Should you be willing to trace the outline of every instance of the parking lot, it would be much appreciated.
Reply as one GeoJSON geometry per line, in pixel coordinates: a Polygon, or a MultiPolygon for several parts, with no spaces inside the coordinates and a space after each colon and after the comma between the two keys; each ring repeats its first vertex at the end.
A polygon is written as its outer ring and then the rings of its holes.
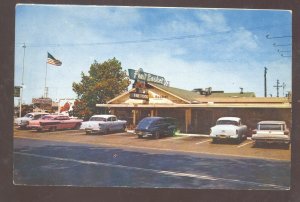
{"type": "Polygon", "coordinates": [[[89,144],[97,145],[120,148],[125,148],[134,150],[136,149],[141,150],[146,149],[155,152],[167,151],[172,152],[180,152],[198,154],[221,155],[239,157],[265,159],[290,161],[291,155],[290,149],[286,149],[278,145],[268,145],[256,147],[250,138],[238,144],[227,141],[215,144],[211,140],[207,135],[193,134],[181,134],[171,137],[167,137],[159,139],[145,138],[140,139],[130,131],[123,133],[116,133],[104,135],[86,135],[84,131],[76,130],[72,130],[49,132],[39,132],[27,130],[21,130],[15,129],[14,136],[16,138],[34,139],[43,140],[89,144]]]}

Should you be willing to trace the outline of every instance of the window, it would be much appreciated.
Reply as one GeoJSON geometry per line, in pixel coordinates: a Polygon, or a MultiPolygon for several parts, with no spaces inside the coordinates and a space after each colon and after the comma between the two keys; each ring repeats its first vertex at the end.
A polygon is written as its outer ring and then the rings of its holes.
{"type": "Polygon", "coordinates": [[[33,118],[33,115],[31,114],[27,114],[23,117],[32,118],[33,118]]]}
{"type": "Polygon", "coordinates": [[[283,130],[284,128],[285,127],[281,124],[260,124],[259,126],[259,130],[283,130]]]}
{"type": "Polygon", "coordinates": [[[217,125],[234,125],[238,126],[238,122],[231,120],[218,120],[216,124],[217,125]]]}
{"type": "Polygon", "coordinates": [[[91,116],[90,121],[106,121],[106,119],[102,117],[92,117],[91,116]]]}
{"type": "Polygon", "coordinates": [[[42,117],[43,120],[51,120],[55,118],[52,116],[46,116],[48,115],[42,117]]]}

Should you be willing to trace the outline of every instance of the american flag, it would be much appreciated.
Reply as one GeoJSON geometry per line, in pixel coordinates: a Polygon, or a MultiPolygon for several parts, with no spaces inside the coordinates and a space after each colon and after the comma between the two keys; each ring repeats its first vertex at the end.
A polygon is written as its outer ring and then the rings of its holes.
{"type": "Polygon", "coordinates": [[[48,52],[47,63],[50,64],[58,66],[61,66],[62,64],[62,62],[61,61],[56,59],[49,53],[48,52]]]}

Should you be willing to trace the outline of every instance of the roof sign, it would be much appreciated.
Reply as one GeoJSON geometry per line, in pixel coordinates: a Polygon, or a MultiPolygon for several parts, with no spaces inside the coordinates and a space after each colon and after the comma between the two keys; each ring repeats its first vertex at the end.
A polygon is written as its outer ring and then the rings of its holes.
{"type": "Polygon", "coordinates": [[[137,70],[132,69],[128,69],[129,74],[129,78],[133,80],[141,80],[141,81],[157,83],[163,85],[167,85],[167,83],[164,77],[159,76],[152,74],[144,72],[142,68],[141,68],[137,70]]]}

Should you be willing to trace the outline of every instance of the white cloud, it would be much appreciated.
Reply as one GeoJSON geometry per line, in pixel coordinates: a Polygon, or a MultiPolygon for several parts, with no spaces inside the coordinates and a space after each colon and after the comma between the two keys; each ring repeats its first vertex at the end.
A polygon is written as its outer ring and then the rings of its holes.
{"type": "Polygon", "coordinates": [[[207,12],[201,12],[197,14],[197,16],[201,23],[201,25],[204,29],[208,29],[209,31],[213,31],[222,32],[230,30],[229,25],[228,27],[225,17],[221,14],[223,13],[216,13],[213,11],[209,11],[207,12]]]}

